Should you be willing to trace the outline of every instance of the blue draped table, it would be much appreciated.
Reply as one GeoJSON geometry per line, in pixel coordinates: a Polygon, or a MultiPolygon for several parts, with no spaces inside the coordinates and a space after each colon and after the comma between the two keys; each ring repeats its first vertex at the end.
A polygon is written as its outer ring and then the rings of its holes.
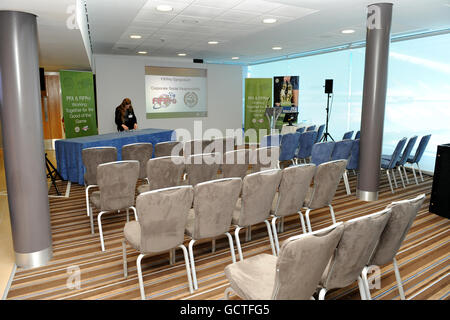
{"type": "Polygon", "coordinates": [[[63,179],[83,185],[84,185],[84,175],[85,169],[82,160],[81,152],[84,148],[104,146],[112,146],[117,148],[118,160],[121,160],[121,149],[123,145],[141,142],[150,142],[154,145],[160,142],[175,140],[174,130],[156,129],[141,129],[136,131],[120,132],[91,136],[67,139],[55,140],[55,151],[58,171],[61,175],[63,179]]]}

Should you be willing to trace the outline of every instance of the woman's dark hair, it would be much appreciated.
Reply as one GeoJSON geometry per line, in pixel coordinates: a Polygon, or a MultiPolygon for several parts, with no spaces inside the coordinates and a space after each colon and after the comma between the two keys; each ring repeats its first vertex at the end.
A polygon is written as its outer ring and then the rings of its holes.
{"type": "Polygon", "coordinates": [[[122,102],[118,107],[120,111],[121,115],[121,119],[122,123],[124,122],[126,110],[126,105],[130,105],[130,111],[134,111],[133,110],[131,103],[131,100],[128,98],[124,98],[122,102]]]}

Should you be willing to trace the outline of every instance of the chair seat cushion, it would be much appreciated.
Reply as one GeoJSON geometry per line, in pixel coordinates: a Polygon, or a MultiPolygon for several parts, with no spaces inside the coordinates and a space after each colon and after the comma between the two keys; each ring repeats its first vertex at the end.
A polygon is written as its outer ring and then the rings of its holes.
{"type": "Polygon", "coordinates": [[[124,236],[128,243],[135,249],[139,251],[140,251],[141,237],[141,229],[138,221],[130,221],[125,224],[124,231],[124,236]]]}
{"type": "Polygon", "coordinates": [[[95,191],[89,196],[90,201],[94,207],[100,209],[101,205],[100,204],[100,191],[95,191]]]}
{"type": "Polygon", "coordinates": [[[408,156],[407,162],[412,163],[414,158],[411,156],[409,158],[408,156]]]}
{"type": "Polygon", "coordinates": [[[381,159],[381,167],[385,169],[389,168],[390,170],[389,166],[390,162],[390,158],[389,160],[383,159],[381,159]]]}
{"type": "Polygon", "coordinates": [[[194,232],[194,228],[195,214],[194,209],[190,209],[188,214],[186,224],[185,231],[187,235],[193,237],[194,232]]]}
{"type": "Polygon", "coordinates": [[[241,198],[239,198],[236,204],[236,206],[232,216],[232,224],[237,225],[239,221],[239,219],[241,212],[241,208],[242,202],[241,198]]]}
{"type": "Polygon", "coordinates": [[[142,184],[144,185],[140,185],[138,188],[138,192],[139,194],[142,193],[149,191],[151,191],[150,186],[149,184],[142,184]]]}
{"type": "Polygon", "coordinates": [[[225,274],[229,281],[232,289],[243,299],[248,300],[267,300],[271,299],[275,282],[277,257],[269,254],[259,254],[225,267],[225,274]]]}

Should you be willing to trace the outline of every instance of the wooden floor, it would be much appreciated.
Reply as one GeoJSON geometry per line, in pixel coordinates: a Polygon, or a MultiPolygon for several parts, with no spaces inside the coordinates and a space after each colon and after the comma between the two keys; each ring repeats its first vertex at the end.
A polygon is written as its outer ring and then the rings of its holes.
{"type": "MultiPolygon", "coordinates": [[[[129,275],[127,279],[123,279],[121,242],[123,238],[122,232],[125,221],[125,214],[113,214],[103,215],[106,252],[101,252],[97,226],[95,235],[90,234],[89,220],[86,214],[84,191],[84,187],[75,184],[70,186],[70,196],[66,198],[50,198],[54,257],[49,265],[31,270],[17,269],[7,299],[140,299],[135,263],[138,253],[130,248],[128,252],[129,275]],[[73,288],[71,280],[72,270],[80,270],[80,288],[73,288]]],[[[426,200],[419,212],[397,256],[400,272],[404,281],[404,287],[407,299],[449,299],[450,285],[450,266],[449,259],[450,221],[428,212],[432,178],[424,175],[425,181],[417,185],[410,182],[406,189],[399,187],[394,195],[390,192],[385,175],[382,176],[380,199],[375,202],[365,202],[357,200],[354,193],[347,197],[342,180],[333,202],[337,220],[344,221],[381,210],[393,201],[412,198],[426,192],[426,200]]],[[[229,285],[224,274],[224,267],[232,262],[225,237],[217,239],[217,252],[211,253],[211,241],[204,241],[195,246],[196,264],[199,290],[191,295],[188,290],[185,266],[181,250],[176,250],[177,259],[174,265],[169,265],[169,253],[143,258],[144,283],[147,299],[223,299],[224,291],[229,285]]],[[[252,241],[242,243],[245,257],[271,252],[265,225],[261,224],[252,228],[252,241]]],[[[381,267],[381,288],[372,290],[372,298],[377,299],[399,299],[395,285],[395,279],[392,264],[381,267]]],[[[326,299],[360,299],[356,283],[348,287],[330,291],[327,295],[326,299]]],[[[319,209],[311,213],[313,231],[331,225],[331,220],[328,209],[319,209]]],[[[281,241],[301,232],[298,216],[294,215],[285,220],[285,232],[280,234],[281,241]]],[[[356,177],[350,174],[350,183],[353,193],[356,187],[356,177]]],[[[64,194],[67,182],[61,182],[57,185],[64,194]]],[[[96,219],[97,211],[93,211],[96,219]]],[[[241,232],[242,238],[246,232],[241,232]]],[[[410,173],[410,180],[414,179],[410,173]]]]}

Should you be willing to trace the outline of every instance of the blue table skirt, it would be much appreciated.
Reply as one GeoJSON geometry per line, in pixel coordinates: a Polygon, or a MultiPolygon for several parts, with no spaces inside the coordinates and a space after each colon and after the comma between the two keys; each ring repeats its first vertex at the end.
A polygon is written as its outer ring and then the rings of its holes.
{"type": "Polygon", "coordinates": [[[117,148],[118,158],[117,160],[121,160],[121,149],[123,145],[141,142],[150,142],[154,145],[160,142],[176,140],[175,131],[171,130],[157,129],[143,129],[135,131],[111,133],[107,134],[59,140],[55,141],[55,151],[57,164],[57,168],[63,179],[83,185],[84,185],[84,175],[85,169],[82,160],[81,152],[84,148],[104,146],[112,146],[117,148]]]}

